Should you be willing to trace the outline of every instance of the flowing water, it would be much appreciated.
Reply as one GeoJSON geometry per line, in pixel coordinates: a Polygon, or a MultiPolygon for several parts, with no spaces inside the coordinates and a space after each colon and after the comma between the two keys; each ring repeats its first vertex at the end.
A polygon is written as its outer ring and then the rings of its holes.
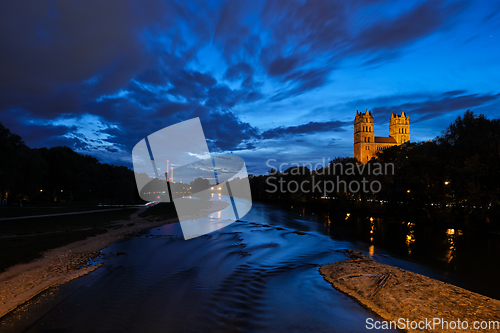
{"type": "Polygon", "coordinates": [[[5,332],[358,332],[365,331],[366,319],[376,317],[355,301],[332,288],[317,271],[321,265],[346,259],[342,249],[359,249],[373,256],[376,260],[428,275],[445,279],[445,271],[405,260],[397,252],[393,253],[373,244],[373,236],[381,238],[380,227],[378,232],[372,219],[366,226],[362,220],[352,224],[361,230],[367,229],[368,239],[358,239],[341,228],[336,231],[328,217],[289,211],[255,202],[251,212],[244,217],[245,222],[236,222],[222,229],[200,237],[184,241],[179,223],[163,226],[115,243],[104,250],[103,267],[86,276],[73,281],[51,292],[47,292],[5,317],[0,323],[0,331],[5,332]],[[307,233],[301,235],[296,230],[307,233]]]}

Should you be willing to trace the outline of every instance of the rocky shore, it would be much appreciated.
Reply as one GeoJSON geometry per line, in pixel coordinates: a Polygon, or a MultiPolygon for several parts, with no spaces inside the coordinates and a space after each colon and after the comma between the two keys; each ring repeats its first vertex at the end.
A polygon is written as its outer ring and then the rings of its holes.
{"type": "MultiPolygon", "coordinates": [[[[416,332],[469,332],[486,331],[497,332],[500,328],[493,325],[500,324],[500,301],[424,276],[398,268],[378,263],[356,251],[349,250],[345,253],[351,259],[322,266],[319,271],[333,287],[357,300],[361,304],[384,319],[378,323],[380,328],[392,321],[400,324],[396,328],[401,331],[416,332]],[[483,325],[483,329],[473,329],[475,321],[479,325],[483,325]],[[485,325],[489,325],[489,329],[484,329],[485,325]]],[[[374,325],[374,322],[366,324],[374,325]]]]}

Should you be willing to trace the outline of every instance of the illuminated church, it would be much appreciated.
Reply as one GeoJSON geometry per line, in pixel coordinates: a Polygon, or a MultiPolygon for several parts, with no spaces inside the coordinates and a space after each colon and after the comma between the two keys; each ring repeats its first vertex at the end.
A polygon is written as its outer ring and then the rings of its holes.
{"type": "Polygon", "coordinates": [[[373,117],[370,111],[366,110],[366,113],[356,111],[356,116],[354,122],[354,157],[362,163],[366,163],[375,156],[377,152],[386,148],[402,144],[410,140],[410,131],[409,118],[403,111],[400,115],[392,114],[389,120],[389,137],[379,137],[374,135],[374,122],[373,117]]]}

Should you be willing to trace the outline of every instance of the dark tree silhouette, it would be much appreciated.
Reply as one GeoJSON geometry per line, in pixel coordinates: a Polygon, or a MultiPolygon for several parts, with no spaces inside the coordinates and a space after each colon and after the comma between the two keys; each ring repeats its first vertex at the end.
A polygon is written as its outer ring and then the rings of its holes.
{"type": "Polygon", "coordinates": [[[72,201],[92,200],[123,205],[140,202],[133,172],[125,167],[102,164],[94,157],[77,153],[68,147],[59,147],[32,149],[26,146],[20,136],[12,133],[0,123],[0,199],[8,199],[9,204],[54,203],[72,201]]]}

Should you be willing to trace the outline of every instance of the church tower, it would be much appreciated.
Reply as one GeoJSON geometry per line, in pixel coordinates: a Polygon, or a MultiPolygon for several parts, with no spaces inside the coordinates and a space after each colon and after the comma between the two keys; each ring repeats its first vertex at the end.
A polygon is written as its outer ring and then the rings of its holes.
{"type": "Polygon", "coordinates": [[[356,116],[354,122],[354,157],[362,163],[365,163],[371,159],[376,154],[375,146],[374,125],[374,121],[371,112],[367,109],[365,113],[356,111],[356,116]]]}
{"type": "Polygon", "coordinates": [[[397,115],[393,113],[392,114],[389,120],[389,136],[394,138],[398,145],[402,144],[410,140],[410,135],[409,118],[403,111],[401,115],[397,115]]]}

